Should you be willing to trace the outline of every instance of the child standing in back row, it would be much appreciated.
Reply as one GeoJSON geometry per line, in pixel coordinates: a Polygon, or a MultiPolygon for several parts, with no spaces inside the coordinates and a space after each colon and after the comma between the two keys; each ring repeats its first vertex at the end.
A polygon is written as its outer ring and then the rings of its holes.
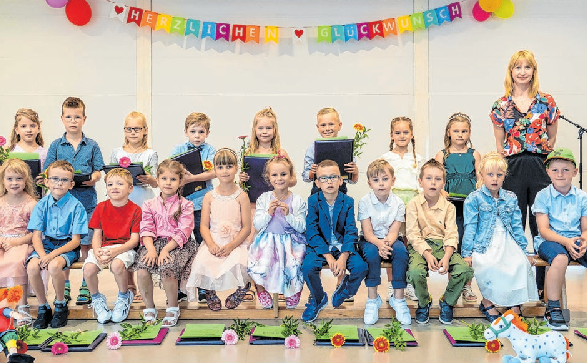
{"type": "MultiPolygon", "coordinates": [[[[444,149],[440,151],[436,154],[435,159],[443,164],[446,170],[447,175],[447,179],[443,193],[456,208],[456,220],[459,237],[459,242],[457,248],[457,253],[461,253],[462,242],[464,233],[464,218],[463,211],[464,199],[472,192],[476,189],[477,176],[476,175],[480,159],[480,155],[476,150],[472,148],[472,143],[470,139],[471,131],[471,120],[466,114],[460,113],[456,113],[450,116],[445,130],[444,141],[444,149]]],[[[461,295],[465,302],[475,302],[477,298],[472,289],[470,280],[464,287],[461,295]]]]}
{"type": "MultiPolygon", "coordinates": [[[[395,176],[395,181],[392,192],[400,198],[406,206],[411,199],[418,195],[420,188],[418,184],[418,177],[420,169],[422,165],[422,157],[416,153],[416,146],[412,120],[407,117],[400,116],[392,119],[390,126],[390,136],[391,140],[388,151],[380,157],[385,160],[393,167],[395,176]],[[410,143],[412,147],[412,153],[409,152],[410,143]]],[[[414,301],[418,300],[412,285],[408,283],[405,289],[405,298],[414,301]]],[[[387,268],[388,284],[388,300],[390,300],[394,293],[392,282],[392,272],[390,268],[387,268]]],[[[406,236],[406,229],[404,223],[400,229],[400,235],[406,236]]]]}

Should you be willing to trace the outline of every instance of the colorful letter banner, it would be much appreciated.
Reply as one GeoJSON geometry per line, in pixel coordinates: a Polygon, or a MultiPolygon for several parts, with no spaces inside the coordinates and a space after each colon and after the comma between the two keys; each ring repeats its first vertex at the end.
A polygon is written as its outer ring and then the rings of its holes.
{"type": "MultiPolygon", "coordinates": [[[[224,22],[213,22],[159,13],[139,8],[116,3],[108,0],[112,5],[109,18],[116,19],[127,24],[132,23],[140,27],[148,26],[154,31],[163,30],[171,34],[177,34],[186,37],[190,35],[202,39],[209,38],[214,41],[223,40],[230,42],[240,41],[260,43],[260,36],[264,34],[264,44],[272,42],[279,44],[280,29],[285,27],[272,26],[232,24],[224,22]]],[[[392,35],[397,36],[405,32],[428,28],[432,25],[440,26],[444,23],[451,23],[457,18],[463,18],[460,2],[453,3],[421,12],[366,22],[360,22],[342,25],[324,25],[313,27],[287,27],[286,37],[290,37],[294,43],[306,43],[309,28],[313,28],[317,30],[316,42],[321,43],[347,42],[351,40],[360,41],[364,39],[371,40],[377,37],[386,38],[392,35]]]]}

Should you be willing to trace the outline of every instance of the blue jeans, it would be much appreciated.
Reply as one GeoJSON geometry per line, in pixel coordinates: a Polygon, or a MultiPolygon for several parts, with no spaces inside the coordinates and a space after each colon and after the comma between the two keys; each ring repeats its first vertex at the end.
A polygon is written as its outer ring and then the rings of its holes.
{"type": "MultiPolygon", "coordinates": [[[[324,296],[323,286],[321,281],[320,274],[323,266],[327,264],[326,260],[322,255],[318,255],[312,250],[308,248],[302,264],[302,270],[304,278],[314,299],[317,303],[321,302],[324,296]]],[[[348,255],[347,264],[347,268],[350,273],[346,289],[351,296],[355,295],[362,281],[367,274],[368,267],[366,262],[356,253],[352,253],[348,255]]],[[[339,250],[331,251],[333,257],[338,260],[341,254],[339,250]]]]}
{"type": "Polygon", "coordinates": [[[573,261],[577,262],[583,266],[587,268],[587,253],[577,260],[573,260],[564,246],[556,242],[548,241],[543,241],[539,247],[538,254],[540,258],[547,261],[550,265],[556,256],[561,255],[566,255],[569,261],[569,263],[573,261]]]}
{"type": "MultiPolygon", "coordinates": [[[[408,266],[409,256],[406,248],[402,241],[398,239],[393,243],[391,255],[388,259],[384,259],[385,262],[392,262],[392,285],[394,289],[401,289],[407,287],[406,276],[408,266]]],[[[365,281],[365,287],[375,287],[381,285],[381,264],[382,258],[380,257],[378,248],[373,244],[361,238],[359,245],[359,253],[368,266],[368,272],[365,281]]]]}
{"type": "Polygon", "coordinates": [[[195,210],[194,213],[194,227],[193,231],[194,239],[196,243],[196,246],[199,246],[203,240],[203,239],[200,232],[201,212],[201,210],[195,210]]]}

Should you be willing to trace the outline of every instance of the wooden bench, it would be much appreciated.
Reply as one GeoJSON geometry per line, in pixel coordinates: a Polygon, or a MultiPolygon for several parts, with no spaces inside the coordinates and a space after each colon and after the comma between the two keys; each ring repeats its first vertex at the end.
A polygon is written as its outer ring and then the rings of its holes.
{"type": "MultiPolygon", "coordinates": [[[[240,308],[233,310],[224,309],[218,312],[213,312],[207,309],[202,309],[182,308],[181,319],[231,319],[244,316],[254,319],[261,319],[282,318],[288,315],[294,315],[294,317],[299,318],[303,310],[299,308],[290,310],[279,306],[278,294],[273,294],[273,310],[258,309],[254,306],[249,305],[244,308],[240,308]]],[[[343,304],[342,308],[336,309],[327,309],[322,311],[321,314],[325,318],[362,318],[363,310],[359,309],[348,309],[343,304]]],[[[455,307],[454,314],[455,318],[464,317],[483,317],[476,304],[460,304],[455,307]]],[[[74,306],[70,308],[70,319],[92,319],[92,315],[91,310],[84,306],[74,306]]],[[[527,316],[541,316],[544,312],[544,307],[539,304],[529,305],[524,307],[524,314],[527,316]]],[[[388,318],[394,315],[394,311],[385,304],[380,311],[380,318],[388,318]]],[[[567,309],[566,285],[563,284],[561,293],[562,301],[562,307],[567,309]]],[[[129,319],[138,319],[141,313],[140,309],[134,307],[129,315],[129,319]]],[[[536,266],[549,267],[548,263],[540,258],[536,257],[536,266]]],[[[430,317],[437,317],[439,313],[438,307],[432,307],[430,310],[430,317]]],[[[82,269],[84,263],[80,262],[73,263],[70,269],[82,269]]],[[[381,268],[392,268],[391,263],[387,262],[381,262],[381,268]]],[[[415,306],[410,307],[412,315],[415,314],[415,306]]],[[[580,265],[572,261],[571,265],[580,265]]],[[[322,269],[328,269],[327,265],[322,269]]],[[[545,296],[546,294],[546,283],[545,285],[545,296]]]]}

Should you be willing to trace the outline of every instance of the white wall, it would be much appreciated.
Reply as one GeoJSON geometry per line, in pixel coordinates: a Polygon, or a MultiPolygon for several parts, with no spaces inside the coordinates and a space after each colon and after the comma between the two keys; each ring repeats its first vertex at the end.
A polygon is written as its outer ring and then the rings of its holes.
{"type": "MultiPolygon", "coordinates": [[[[442,134],[449,115],[457,111],[467,112],[473,119],[473,144],[483,153],[495,148],[491,125],[487,115],[493,102],[503,94],[503,81],[508,58],[518,49],[531,49],[537,56],[542,90],[552,94],[566,116],[586,126],[579,109],[585,97],[587,46],[582,38],[586,31],[587,2],[581,1],[545,1],[515,0],[516,12],[512,18],[503,20],[493,18],[480,24],[469,15],[474,0],[462,2],[464,18],[415,34],[407,32],[398,37],[340,44],[317,44],[311,36],[306,46],[293,45],[290,39],[280,39],[280,44],[256,45],[186,38],[161,31],[153,32],[148,47],[138,45],[150,31],[109,18],[110,6],[106,1],[89,0],[94,14],[90,24],[78,28],[67,21],[63,9],[52,9],[40,0],[2,0],[0,4],[0,134],[8,136],[17,108],[28,107],[40,112],[47,144],[62,133],[60,105],[67,96],[79,96],[86,102],[88,119],[84,131],[100,143],[105,159],[123,140],[122,126],[124,115],[140,106],[138,110],[151,115],[152,146],[164,158],[174,145],[183,141],[183,120],[192,111],[206,112],[213,120],[209,142],[216,147],[239,147],[237,136],[250,133],[251,120],[256,111],[270,104],[278,115],[283,146],[291,156],[300,172],[305,148],[317,135],[314,125],[318,108],[332,106],[339,110],[344,124],[342,134],[353,136],[352,123],[361,122],[374,130],[359,162],[362,173],[370,161],[387,151],[390,119],[400,115],[415,117],[418,153],[431,158],[442,146],[442,134]],[[153,84],[148,90],[136,85],[144,82],[153,84]]],[[[367,21],[399,16],[447,4],[450,0],[325,0],[320,2],[305,0],[228,0],[211,2],[203,0],[151,0],[153,11],[203,20],[248,24],[292,26],[315,26],[367,21]]],[[[579,155],[575,130],[562,121],[559,128],[558,145],[569,146],[579,155]]],[[[350,188],[350,195],[357,199],[368,191],[363,173],[359,186],[350,188]]],[[[121,4],[146,6],[149,0],[118,0],[121,4]]],[[[307,196],[310,187],[300,181],[294,191],[307,196]]]]}

